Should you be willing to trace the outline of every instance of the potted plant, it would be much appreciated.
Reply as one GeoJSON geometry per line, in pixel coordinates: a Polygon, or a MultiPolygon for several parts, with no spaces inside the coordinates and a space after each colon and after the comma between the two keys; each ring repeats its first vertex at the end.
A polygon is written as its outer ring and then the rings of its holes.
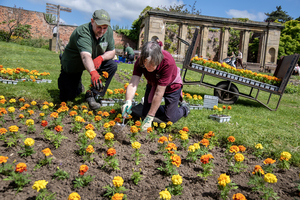
{"type": "Polygon", "coordinates": [[[214,109],[215,114],[210,115],[209,118],[214,120],[220,123],[227,122],[229,122],[231,117],[231,116],[227,115],[229,114],[225,115],[225,112],[227,108],[227,114],[228,112],[228,111],[232,109],[231,105],[226,108],[227,107],[224,105],[221,107],[214,106],[213,111],[214,109]]]}

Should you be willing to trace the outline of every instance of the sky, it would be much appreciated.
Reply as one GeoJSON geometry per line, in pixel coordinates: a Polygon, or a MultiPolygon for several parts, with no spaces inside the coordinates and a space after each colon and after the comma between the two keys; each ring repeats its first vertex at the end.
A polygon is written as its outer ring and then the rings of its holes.
{"type": "Polygon", "coordinates": [[[168,7],[175,4],[180,5],[185,4],[187,9],[190,10],[194,3],[197,10],[201,11],[201,15],[228,18],[248,18],[254,21],[263,21],[266,17],[265,13],[270,13],[276,10],[276,6],[281,6],[284,11],[293,18],[298,18],[300,15],[300,0],[254,0],[250,1],[240,0],[232,0],[228,1],[222,0],[213,0],[209,1],[205,0],[148,0],[150,1],[142,0],[76,0],[0,0],[0,5],[10,7],[16,6],[17,8],[21,7],[26,10],[41,12],[46,12],[46,3],[58,5],[72,9],[71,13],[62,11],[60,14],[60,22],[69,25],[80,25],[91,21],[92,15],[95,10],[102,9],[106,10],[110,14],[111,20],[111,25],[117,25],[121,28],[125,28],[130,29],[133,21],[137,19],[141,12],[146,6],[157,7],[168,7]]]}

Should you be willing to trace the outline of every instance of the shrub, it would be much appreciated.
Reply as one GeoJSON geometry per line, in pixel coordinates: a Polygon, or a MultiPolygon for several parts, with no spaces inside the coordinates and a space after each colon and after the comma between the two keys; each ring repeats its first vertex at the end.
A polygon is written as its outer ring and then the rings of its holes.
{"type": "Polygon", "coordinates": [[[9,33],[8,32],[4,30],[0,30],[0,41],[6,41],[7,36],[8,38],[9,33]]]}
{"type": "Polygon", "coordinates": [[[298,86],[292,84],[288,84],[286,87],[285,91],[283,92],[286,93],[290,94],[299,93],[300,91],[299,86],[300,88],[299,84],[298,86]]]}

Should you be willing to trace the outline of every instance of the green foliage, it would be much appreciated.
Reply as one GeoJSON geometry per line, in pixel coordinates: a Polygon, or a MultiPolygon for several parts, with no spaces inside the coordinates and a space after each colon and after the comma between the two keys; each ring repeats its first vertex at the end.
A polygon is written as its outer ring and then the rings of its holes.
{"type": "Polygon", "coordinates": [[[51,14],[45,14],[45,18],[47,22],[51,24],[56,22],[56,16],[51,14]]]}
{"type": "Polygon", "coordinates": [[[131,179],[134,183],[136,186],[140,180],[142,180],[143,175],[142,177],[141,172],[141,167],[140,170],[138,172],[134,172],[134,169],[132,169],[133,173],[131,177],[131,179]]]}
{"type": "Polygon", "coordinates": [[[249,44],[249,50],[250,58],[248,57],[249,60],[252,60],[252,62],[256,62],[257,60],[259,45],[259,38],[254,38],[252,42],[250,43],[249,44]]]}
{"type": "Polygon", "coordinates": [[[8,32],[4,30],[0,30],[0,41],[6,41],[6,38],[9,37],[9,32],[8,32]]]}
{"type": "Polygon", "coordinates": [[[87,186],[95,177],[96,176],[86,175],[87,176],[83,175],[78,176],[80,177],[75,177],[75,178],[74,182],[73,180],[74,188],[83,187],[87,186]]]}
{"type": "Polygon", "coordinates": [[[249,18],[233,18],[231,19],[236,19],[237,21],[244,22],[248,22],[249,20],[249,18]]]}
{"type": "Polygon", "coordinates": [[[295,53],[300,53],[300,22],[296,20],[291,20],[284,23],[285,27],[281,32],[281,35],[279,45],[278,54],[278,58],[279,60],[281,56],[285,56],[294,54],[295,53]]]}
{"type": "Polygon", "coordinates": [[[12,40],[12,42],[22,45],[30,46],[33,47],[38,48],[42,48],[49,49],[49,40],[42,38],[30,38],[26,39],[20,39],[12,40]]]}
{"type": "Polygon", "coordinates": [[[56,134],[52,131],[48,129],[45,129],[41,134],[54,145],[56,149],[61,145],[62,140],[67,139],[68,139],[67,137],[61,134],[61,132],[56,133],[56,134]]]}
{"type": "Polygon", "coordinates": [[[276,11],[272,11],[271,13],[265,13],[265,15],[269,16],[264,20],[267,22],[275,22],[273,21],[277,20],[282,23],[284,23],[293,19],[292,17],[288,15],[286,11],[283,11],[281,6],[276,6],[276,11]]]}
{"type": "Polygon", "coordinates": [[[57,167],[57,171],[52,175],[59,180],[62,180],[70,178],[69,177],[69,173],[60,169],[61,168],[57,167]]]}
{"type": "Polygon", "coordinates": [[[31,25],[25,24],[26,25],[18,24],[15,29],[13,35],[18,37],[19,38],[28,38],[32,37],[30,36],[31,32],[30,34],[31,25]]]}
{"type": "Polygon", "coordinates": [[[237,55],[239,48],[240,35],[240,31],[239,30],[235,30],[232,28],[229,29],[230,38],[229,36],[228,50],[228,54],[232,55],[231,54],[231,52],[233,52],[237,55]]]}
{"type": "Polygon", "coordinates": [[[300,86],[298,86],[300,85],[296,86],[292,84],[287,84],[286,88],[284,92],[285,93],[292,94],[296,94],[300,92],[300,87],[299,89],[300,86]]]}
{"type": "Polygon", "coordinates": [[[20,191],[22,191],[24,186],[31,182],[32,181],[28,178],[32,175],[30,175],[27,173],[12,172],[11,175],[6,178],[5,178],[2,180],[9,181],[13,181],[17,186],[17,188],[14,188],[17,190],[17,194],[20,191]]]}

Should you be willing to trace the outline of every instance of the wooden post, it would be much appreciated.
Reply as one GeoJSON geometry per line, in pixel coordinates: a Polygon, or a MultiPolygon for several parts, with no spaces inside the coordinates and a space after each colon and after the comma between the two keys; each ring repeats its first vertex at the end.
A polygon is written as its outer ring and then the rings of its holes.
{"type": "Polygon", "coordinates": [[[58,52],[58,48],[59,36],[60,35],[59,32],[59,26],[60,12],[60,5],[58,5],[57,10],[57,30],[56,45],[56,54],[58,52]]]}

